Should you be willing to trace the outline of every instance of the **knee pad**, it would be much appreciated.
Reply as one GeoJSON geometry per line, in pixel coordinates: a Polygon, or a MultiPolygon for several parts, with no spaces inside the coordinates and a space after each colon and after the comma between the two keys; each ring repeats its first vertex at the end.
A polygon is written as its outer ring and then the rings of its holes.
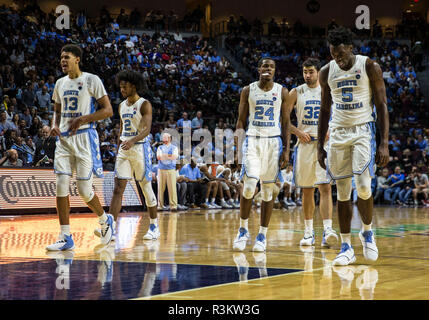
{"type": "Polygon", "coordinates": [[[266,202],[268,202],[272,200],[273,198],[273,193],[275,184],[273,183],[270,183],[266,184],[262,184],[261,186],[261,190],[262,200],[266,202]]]}
{"type": "Polygon", "coordinates": [[[153,190],[152,187],[151,183],[146,181],[141,181],[143,182],[139,182],[145,199],[146,206],[149,208],[156,206],[157,206],[157,200],[153,190]]]}
{"type": "Polygon", "coordinates": [[[91,175],[91,178],[87,180],[77,180],[77,185],[79,193],[80,196],[85,203],[86,203],[90,202],[93,198],[95,194],[92,186],[93,178],[91,175]]]}
{"type": "Polygon", "coordinates": [[[338,180],[336,181],[337,189],[337,200],[340,201],[346,201],[350,200],[352,187],[352,179],[350,178],[346,178],[344,179],[338,180]]]}
{"type": "Polygon", "coordinates": [[[252,199],[254,195],[256,188],[257,183],[258,181],[256,179],[252,178],[247,178],[247,176],[244,180],[243,195],[244,198],[248,199],[252,199]]]}
{"type": "Polygon", "coordinates": [[[363,200],[367,200],[372,196],[371,183],[371,177],[368,169],[367,169],[360,175],[355,175],[356,189],[357,189],[358,197],[363,200]]]}
{"type": "Polygon", "coordinates": [[[56,196],[59,197],[66,197],[69,195],[70,181],[71,176],[64,174],[59,174],[57,175],[56,176],[56,196]]]}

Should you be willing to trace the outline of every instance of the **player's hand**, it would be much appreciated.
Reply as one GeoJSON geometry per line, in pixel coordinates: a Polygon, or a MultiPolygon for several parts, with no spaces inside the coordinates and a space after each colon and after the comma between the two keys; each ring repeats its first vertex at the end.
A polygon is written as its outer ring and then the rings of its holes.
{"type": "Polygon", "coordinates": [[[134,144],[136,144],[131,140],[127,140],[129,141],[124,141],[121,143],[121,147],[123,150],[127,150],[131,149],[134,144]]]}
{"type": "Polygon", "coordinates": [[[325,159],[327,158],[327,154],[326,150],[322,147],[318,147],[318,151],[317,158],[318,156],[318,161],[321,167],[326,170],[325,159]]]}
{"type": "Polygon", "coordinates": [[[305,144],[311,142],[311,136],[309,134],[302,131],[299,131],[297,134],[297,136],[300,142],[305,144]]]}
{"type": "Polygon", "coordinates": [[[283,169],[285,169],[289,162],[289,153],[287,151],[283,151],[280,158],[280,163],[279,163],[281,171],[283,169]]]}
{"type": "Polygon", "coordinates": [[[83,121],[82,117],[77,117],[70,121],[70,125],[69,130],[70,130],[72,135],[76,134],[77,130],[84,124],[84,119],[83,121]]]}
{"type": "Polygon", "coordinates": [[[389,160],[389,154],[388,145],[380,145],[377,150],[376,155],[376,162],[380,167],[384,167],[388,164],[389,160]]]}
{"type": "Polygon", "coordinates": [[[49,136],[55,137],[58,136],[62,135],[61,134],[60,130],[58,126],[54,126],[50,129],[49,136]]]}

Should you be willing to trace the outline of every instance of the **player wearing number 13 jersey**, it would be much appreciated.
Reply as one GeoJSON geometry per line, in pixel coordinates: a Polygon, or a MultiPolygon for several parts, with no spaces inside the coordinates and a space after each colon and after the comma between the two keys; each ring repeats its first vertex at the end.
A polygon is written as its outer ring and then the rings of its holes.
{"type": "Polygon", "coordinates": [[[53,97],[55,111],[52,123],[52,128],[50,134],[57,137],[54,164],[54,168],[56,175],[56,195],[57,211],[59,216],[61,231],[58,241],[46,248],[50,251],[59,251],[70,250],[74,248],[74,242],[71,235],[69,221],[70,203],[69,199],[70,179],[73,173],[76,172],[77,188],[82,199],[94,213],[98,215],[101,228],[101,244],[106,244],[111,241],[113,234],[113,217],[105,213],[97,195],[93,192],[93,175],[103,176],[102,160],[100,152],[98,135],[95,129],[95,122],[113,116],[113,111],[105,89],[99,77],[95,75],[81,71],[79,65],[82,58],[82,50],[78,45],[68,44],[61,49],[61,63],[62,71],[68,75],[56,81],[53,97]],[[97,101],[100,109],[95,109],[95,101],[97,101]]]}
{"type": "Polygon", "coordinates": [[[371,178],[374,174],[374,165],[376,159],[381,167],[385,166],[389,161],[388,144],[388,137],[389,121],[388,117],[385,86],[380,66],[367,57],[353,54],[353,33],[348,29],[342,27],[329,31],[328,38],[330,52],[333,60],[322,68],[319,75],[319,79],[321,87],[321,109],[318,128],[318,160],[323,169],[327,166],[330,173],[337,183],[338,212],[342,244],[340,252],[333,262],[334,265],[348,265],[356,260],[351,242],[351,229],[352,210],[350,198],[353,175],[355,180],[358,197],[357,205],[362,221],[362,229],[359,235],[362,245],[365,259],[372,261],[378,260],[378,251],[372,229],[373,203],[371,191],[371,178]],[[376,145],[375,134],[375,114],[373,110],[373,104],[376,108],[378,125],[380,129],[380,144],[375,156],[376,145]],[[330,137],[328,143],[328,153],[323,149],[328,126],[330,131],[330,137]],[[327,156],[327,164],[324,163],[327,156]]]}
{"type": "Polygon", "coordinates": [[[287,89],[273,81],[275,72],[275,62],[270,58],[262,58],[258,64],[259,80],[242,89],[236,130],[245,129],[247,123],[246,137],[243,144],[242,175],[244,184],[240,206],[240,227],[236,238],[233,244],[233,250],[243,251],[249,238],[248,225],[248,219],[257,183],[260,179],[262,200],[261,211],[261,226],[252,251],[266,251],[266,234],[274,203],[273,192],[280,168],[285,166],[289,159],[289,115],[286,106],[287,89]]]}

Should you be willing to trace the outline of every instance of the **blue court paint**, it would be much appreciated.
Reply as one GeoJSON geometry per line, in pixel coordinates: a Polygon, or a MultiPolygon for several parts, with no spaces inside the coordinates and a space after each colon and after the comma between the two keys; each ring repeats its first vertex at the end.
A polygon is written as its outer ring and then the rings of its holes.
{"type": "MultiPolygon", "coordinates": [[[[236,266],[193,265],[179,264],[94,261],[66,259],[49,259],[34,261],[11,263],[0,258],[0,300],[120,300],[151,296],[155,295],[228,283],[237,282],[247,273],[247,280],[260,278],[260,271],[257,267],[239,268],[241,277],[236,266]]],[[[266,268],[268,276],[273,276],[302,271],[298,269],[288,269],[266,268]]]]}

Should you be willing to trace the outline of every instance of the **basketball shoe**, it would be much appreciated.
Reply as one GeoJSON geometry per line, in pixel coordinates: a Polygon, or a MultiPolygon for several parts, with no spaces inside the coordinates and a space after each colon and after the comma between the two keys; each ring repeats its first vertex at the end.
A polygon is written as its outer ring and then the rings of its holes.
{"type": "Polygon", "coordinates": [[[327,248],[331,247],[335,244],[336,244],[338,240],[338,236],[335,231],[330,227],[329,227],[324,230],[323,235],[321,246],[323,247],[327,247],[327,248]]]}
{"type": "Polygon", "coordinates": [[[342,243],[341,250],[340,252],[335,259],[334,259],[332,264],[335,266],[335,265],[344,266],[354,263],[356,260],[356,256],[355,258],[353,247],[348,245],[348,243],[342,243]]]}
{"type": "Polygon", "coordinates": [[[73,250],[75,247],[74,242],[72,238],[72,235],[67,235],[60,233],[57,241],[53,244],[47,246],[45,250],[52,251],[60,251],[73,250]]]}
{"type": "Polygon", "coordinates": [[[160,237],[160,233],[159,226],[154,224],[150,224],[147,232],[143,238],[145,240],[155,240],[159,238],[160,237]]]}
{"type": "Polygon", "coordinates": [[[315,239],[314,230],[308,231],[307,229],[304,233],[304,237],[300,240],[300,246],[311,246],[315,244],[315,239]]]}
{"type": "MultiPolygon", "coordinates": [[[[113,225],[112,230],[113,228],[113,233],[111,241],[115,241],[116,239],[116,223],[117,222],[113,221],[113,225]]],[[[101,236],[101,228],[98,228],[94,229],[94,235],[100,238],[101,236]]]]}
{"type": "Polygon", "coordinates": [[[376,261],[378,258],[378,250],[372,230],[368,230],[370,231],[359,232],[359,239],[361,240],[363,248],[363,252],[365,259],[372,261],[376,261]]]}
{"type": "Polygon", "coordinates": [[[233,243],[233,250],[238,251],[242,251],[245,249],[247,241],[250,239],[250,235],[247,229],[240,227],[238,231],[237,235],[233,243]]]}
{"type": "Polygon", "coordinates": [[[256,238],[256,240],[252,251],[257,252],[265,252],[266,250],[266,238],[264,234],[260,233],[259,233],[256,238]]]}

